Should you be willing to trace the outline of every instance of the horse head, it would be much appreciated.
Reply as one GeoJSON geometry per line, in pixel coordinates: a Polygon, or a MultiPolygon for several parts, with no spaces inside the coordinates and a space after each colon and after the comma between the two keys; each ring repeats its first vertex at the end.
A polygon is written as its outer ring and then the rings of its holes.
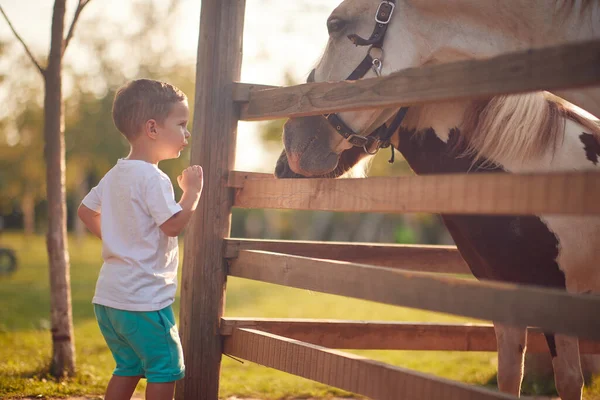
{"type": "MultiPolygon", "coordinates": [[[[389,42],[400,35],[412,35],[411,29],[397,29],[392,32],[391,26],[402,27],[402,13],[397,10],[398,5],[396,1],[373,1],[347,0],[335,9],[326,21],[329,37],[326,49],[320,61],[308,78],[308,82],[336,81],[369,77],[374,77],[391,72],[387,58],[393,58],[389,42]]],[[[360,132],[362,137],[366,137],[389,118],[394,110],[366,110],[357,112],[346,112],[325,116],[314,116],[294,118],[289,119],[284,126],[283,140],[285,148],[277,163],[275,174],[279,178],[306,177],[339,177],[348,171],[358,162],[368,156],[370,151],[361,143],[353,143],[347,136],[360,132]],[[346,138],[342,133],[346,131],[346,138]]],[[[405,65],[413,62],[410,58],[419,58],[408,48],[404,60],[399,61],[405,65]]]]}
{"type": "MultiPolygon", "coordinates": [[[[598,22],[592,22],[588,15],[600,15],[600,7],[597,2],[556,1],[551,8],[546,2],[530,1],[503,3],[477,2],[466,0],[449,3],[441,0],[344,0],[331,14],[327,20],[329,38],[323,55],[309,77],[308,82],[352,80],[386,75],[403,69],[467,59],[484,58],[511,51],[560,44],[565,42],[600,37],[600,28],[598,22]]],[[[374,153],[382,145],[389,145],[390,136],[380,128],[385,123],[391,126],[398,109],[372,109],[317,116],[290,118],[284,126],[283,135],[284,151],[277,163],[275,174],[278,178],[295,177],[338,177],[350,170],[354,164],[374,153]]],[[[561,92],[562,97],[575,100],[584,108],[593,113],[600,113],[600,89],[595,88],[581,96],[582,92],[561,92]]]]}

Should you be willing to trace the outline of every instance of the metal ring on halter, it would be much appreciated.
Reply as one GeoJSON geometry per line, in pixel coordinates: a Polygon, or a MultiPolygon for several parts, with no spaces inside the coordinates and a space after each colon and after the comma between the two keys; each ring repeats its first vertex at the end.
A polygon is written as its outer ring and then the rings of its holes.
{"type": "Polygon", "coordinates": [[[372,152],[367,149],[366,144],[364,147],[363,145],[363,149],[367,154],[372,155],[373,155],[377,154],[380,148],[378,147],[377,146],[373,152],[372,152]]]}
{"type": "Polygon", "coordinates": [[[377,58],[374,58],[372,64],[372,68],[376,75],[379,77],[381,76],[381,72],[382,70],[383,64],[381,60],[377,58]]]}
{"type": "Polygon", "coordinates": [[[382,69],[383,67],[384,55],[384,51],[382,47],[371,46],[368,51],[368,55],[373,59],[372,64],[372,68],[375,73],[378,77],[381,76],[382,69]],[[374,49],[376,49],[381,53],[377,55],[379,56],[374,56],[371,54],[374,49]]]}
{"type": "MultiPolygon", "coordinates": [[[[370,155],[374,155],[377,154],[380,149],[380,147],[379,145],[375,146],[375,150],[373,151],[368,151],[370,150],[366,147],[369,145],[369,142],[368,142],[363,145],[363,149],[366,153],[370,155]]],[[[378,140],[374,140],[370,143],[378,142],[378,140]]]]}

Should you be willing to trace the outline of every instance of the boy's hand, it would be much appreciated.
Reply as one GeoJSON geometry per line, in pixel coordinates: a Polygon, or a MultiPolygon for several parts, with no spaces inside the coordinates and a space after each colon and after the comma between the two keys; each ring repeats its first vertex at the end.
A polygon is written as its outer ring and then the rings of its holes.
{"type": "Polygon", "coordinates": [[[178,176],[177,180],[180,187],[184,192],[190,191],[194,193],[201,193],[203,186],[203,170],[201,166],[197,165],[194,165],[189,167],[182,171],[182,174],[178,176]]]}
{"type": "Polygon", "coordinates": [[[193,165],[185,169],[177,179],[179,186],[184,191],[179,203],[181,207],[181,211],[176,213],[159,227],[167,235],[171,237],[178,236],[183,230],[197,207],[203,187],[203,168],[197,165],[193,165]]]}

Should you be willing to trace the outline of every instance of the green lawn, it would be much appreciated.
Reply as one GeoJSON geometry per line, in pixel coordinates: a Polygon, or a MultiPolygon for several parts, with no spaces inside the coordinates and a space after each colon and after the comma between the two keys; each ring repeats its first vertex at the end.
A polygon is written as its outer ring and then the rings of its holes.
{"type": "MultiPolygon", "coordinates": [[[[70,240],[71,278],[78,375],[74,379],[58,381],[51,379],[47,373],[50,355],[48,272],[44,237],[25,238],[16,234],[4,234],[0,239],[0,245],[12,247],[17,251],[20,265],[16,273],[10,277],[0,278],[0,398],[31,396],[62,397],[73,395],[101,396],[114,367],[114,362],[106,347],[95,322],[91,301],[98,271],[101,264],[99,241],[90,237],[78,242],[74,239],[70,240]]],[[[226,315],[244,317],[278,317],[413,321],[466,321],[451,316],[382,305],[334,296],[231,278],[228,283],[226,315]]],[[[253,397],[264,399],[323,397],[348,394],[330,387],[247,362],[243,364],[225,357],[223,361],[221,383],[221,396],[253,397]]],[[[496,353],[380,351],[362,351],[357,353],[382,361],[465,382],[481,385],[495,386],[496,353]]],[[[600,380],[596,379],[591,386],[586,388],[586,399],[600,399],[600,380]]],[[[545,391],[538,386],[528,385],[527,391],[545,391]]],[[[141,382],[137,390],[143,391],[145,383],[141,382]]],[[[179,313],[178,298],[174,306],[179,313]]]]}

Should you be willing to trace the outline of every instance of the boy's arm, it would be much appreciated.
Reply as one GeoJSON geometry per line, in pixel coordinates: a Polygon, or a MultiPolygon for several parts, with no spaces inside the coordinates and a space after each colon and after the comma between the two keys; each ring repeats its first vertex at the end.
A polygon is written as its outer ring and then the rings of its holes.
{"type": "Polygon", "coordinates": [[[175,237],[179,235],[184,229],[189,221],[190,218],[196,209],[200,196],[200,192],[187,191],[182,194],[179,204],[183,209],[175,214],[160,226],[160,228],[167,236],[175,237]]]}
{"type": "Polygon", "coordinates": [[[78,216],[89,230],[96,236],[101,239],[102,238],[101,233],[101,225],[100,218],[101,214],[92,210],[84,205],[82,203],[79,207],[77,212],[78,216]]]}

